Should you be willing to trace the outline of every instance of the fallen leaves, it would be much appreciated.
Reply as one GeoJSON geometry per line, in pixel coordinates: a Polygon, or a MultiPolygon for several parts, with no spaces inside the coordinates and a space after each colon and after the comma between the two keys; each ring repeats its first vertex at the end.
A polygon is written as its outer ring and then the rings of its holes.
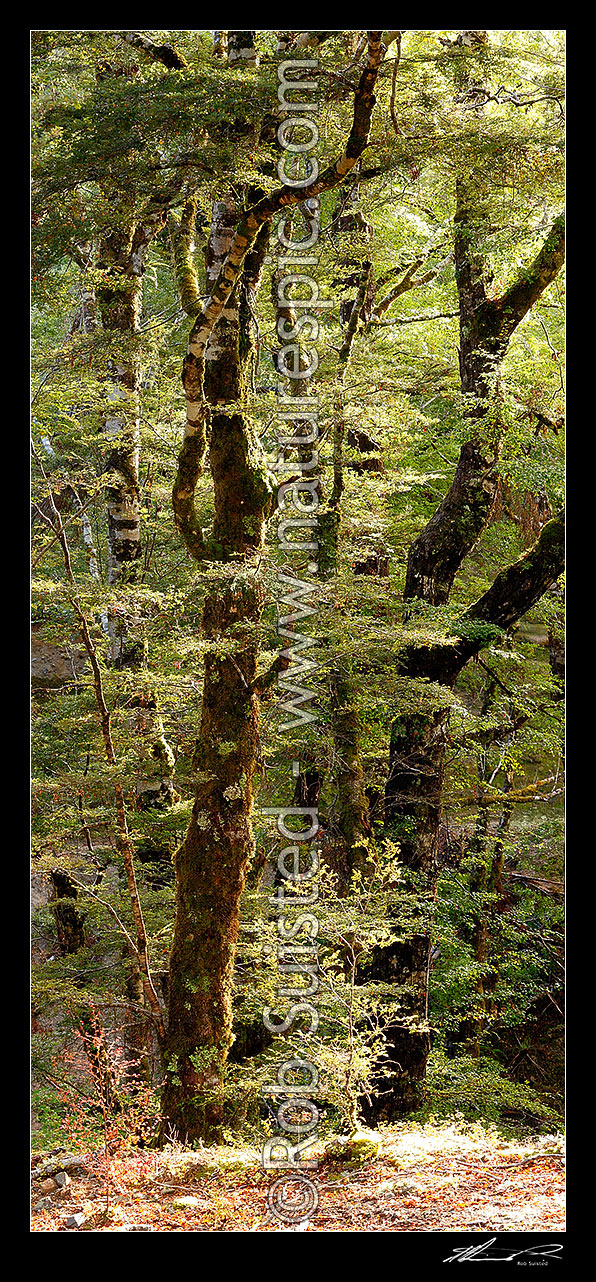
{"type": "Polygon", "coordinates": [[[289,1229],[279,1225],[267,1211],[266,1193],[271,1177],[261,1169],[258,1152],[211,1149],[198,1153],[131,1154],[114,1160],[119,1192],[113,1187],[107,1214],[103,1181],[91,1178],[85,1167],[76,1172],[71,1186],[32,1216],[33,1232],[64,1232],[67,1217],[82,1209],[86,1220],[78,1231],[118,1231],[193,1232],[366,1231],[427,1232],[469,1230],[560,1231],[563,1227],[563,1159],[555,1143],[547,1148],[542,1140],[510,1145],[479,1128],[465,1134],[459,1127],[413,1127],[405,1125],[383,1129],[381,1152],[358,1168],[347,1168],[340,1155],[324,1157],[319,1168],[320,1206],[312,1222],[289,1229]]]}

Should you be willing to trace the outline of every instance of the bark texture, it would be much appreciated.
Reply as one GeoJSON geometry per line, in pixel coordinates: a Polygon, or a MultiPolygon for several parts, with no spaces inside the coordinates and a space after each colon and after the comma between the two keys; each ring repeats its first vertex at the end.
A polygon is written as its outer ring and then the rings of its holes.
{"type": "Polygon", "coordinates": [[[460,378],[470,424],[470,437],[463,445],[450,488],[424,530],[414,542],[409,552],[404,599],[418,598],[436,605],[447,602],[457,571],[484,531],[496,498],[499,478],[497,468],[504,428],[500,404],[502,362],[514,330],[559,271],[564,260],[564,218],[558,217],[535,259],[506,293],[496,300],[487,297],[487,270],[479,242],[485,229],[475,209],[475,198],[469,180],[458,180],[456,192],[455,234],[455,266],[460,308],[460,378]]]}
{"type": "Polygon", "coordinates": [[[356,92],[352,130],[344,153],[307,191],[287,188],[256,199],[244,214],[235,207],[231,196],[215,204],[206,262],[209,294],[192,327],[182,375],[187,401],[187,421],[172,498],[175,521],[189,552],[197,562],[207,559],[233,564],[215,588],[207,592],[202,625],[206,639],[217,642],[206,657],[202,720],[196,756],[199,769],[195,805],[186,838],[176,857],[177,913],[168,985],[170,1005],[165,1057],[166,1079],[162,1102],[162,1137],[173,1130],[185,1140],[218,1138],[224,1117],[223,1074],[232,1035],[232,976],[242,888],[253,847],[250,818],[257,749],[258,706],[255,686],[261,593],[252,559],[261,545],[274,487],[255,431],[246,412],[246,375],[251,352],[250,329],[251,298],[259,284],[270,223],[275,213],[339,184],[353,167],[366,144],[374,100],[373,91],[383,50],[379,33],[369,33],[369,55],[356,92]],[[214,518],[212,531],[202,531],[193,498],[208,455],[213,486],[214,518]]]}
{"type": "MultiPolygon", "coordinates": [[[[386,833],[399,843],[403,868],[417,873],[417,890],[430,906],[435,892],[448,710],[431,707],[428,712],[396,718],[392,726],[385,804],[386,833]]],[[[464,665],[486,645],[490,639],[522,617],[558,579],[564,568],[564,513],[560,513],[544,526],[535,544],[519,560],[498,574],[489,590],[462,614],[454,632],[460,636],[451,642],[432,646],[405,646],[397,663],[400,676],[422,677],[450,689],[464,665]]],[[[381,1080],[371,1116],[396,1119],[421,1105],[430,1043],[427,1012],[430,939],[428,924],[377,953],[367,969],[368,979],[398,984],[402,1011],[388,1033],[388,1052],[392,1074],[381,1080]]]]}
{"type": "Polygon", "coordinates": [[[216,648],[206,658],[202,716],[196,761],[198,782],[191,821],[184,842],[175,859],[177,891],[175,936],[169,971],[169,1007],[166,1061],[166,1084],[161,1106],[166,1129],[174,1129],[182,1139],[212,1139],[219,1136],[224,1114],[222,1088],[223,1069],[232,1040],[232,979],[239,920],[239,906],[249,861],[254,849],[251,822],[253,779],[258,742],[258,701],[250,691],[256,672],[256,644],[251,624],[258,623],[262,602],[258,589],[248,581],[241,592],[230,586],[206,599],[203,621],[205,636],[216,643],[228,637],[229,654],[223,659],[216,648]]]}
{"type": "Polygon", "coordinates": [[[106,469],[112,475],[107,487],[108,545],[108,584],[133,583],[139,575],[141,552],[139,466],[140,436],[140,393],[141,371],[137,347],[142,288],[141,281],[149,245],[165,222],[165,210],[161,208],[147,213],[139,223],[121,207],[115,212],[115,229],[104,236],[99,253],[98,268],[103,278],[97,292],[97,303],[104,332],[119,337],[108,366],[108,399],[113,405],[113,412],[105,419],[104,432],[111,443],[106,460],[106,469]]]}
{"type": "MultiPolygon", "coordinates": [[[[184,841],[175,859],[177,893],[175,933],[168,978],[169,1008],[165,1057],[166,1079],[162,1100],[162,1137],[174,1132],[187,1141],[219,1138],[224,1118],[223,1075],[232,1040],[232,985],[241,896],[254,846],[251,822],[254,777],[258,750],[258,699],[254,690],[263,595],[252,558],[261,545],[273,487],[255,429],[246,411],[246,371],[251,355],[249,316],[242,309],[243,295],[258,288],[267,238],[263,235],[245,261],[242,276],[206,349],[204,391],[208,408],[204,421],[204,447],[208,452],[214,498],[214,521],[209,534],[200,533],[198,549],[193,530],[186,529],[187,547],[198,556],[231,565],[208,591],[203,608],[202,634],[211,645],[206,653],[201,721],[194,761],[197,783],[192,816],[184,841]]],[[[206,258],[208,288],[217,276],[229,247],[238,213],[231,197],[215,203],[206,258]]]]}

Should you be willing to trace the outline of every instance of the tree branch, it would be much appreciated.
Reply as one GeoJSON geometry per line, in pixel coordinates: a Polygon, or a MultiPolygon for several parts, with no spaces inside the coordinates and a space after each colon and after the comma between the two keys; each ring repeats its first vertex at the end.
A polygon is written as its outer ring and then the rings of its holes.
{"type": "Polygon", "coordinates": [[[184,204],[179,219],[171,208],[168,215],[168,226],[174,269],[179,291],[182,309],[193,318],[201,308],[201,295],[193,256],[197,203],[197,194],[193,193],[184,204]]]}
{"type": "Polygon", "coordinates": [[[502,297],[493,303],[493,313],[500,336],[505,342],[509,339],[517,326],[554,278],[564,262],[565,248],[565,218],[563,212],[555,219],[550,233],[534,260],[502,297]]]}
{"type": "Polygon", "coordinates": [[[157,45],[145,32],[129,31],[115,31],[115,35],[125,42],[147,54],[154,61],[158,61],[170,69],[188,69],[188,64],[183,56],[172,47],[166,44],[157,45]]]}
{"type": "Polygon", "coordinates": [[[563,572],[565,547],[565,515],[563,510],[544,525],[536,542],[520,559],[497,576],[489,590],[462,615],[462,621],[478,620],[506,629],[526,614],[563,572]]]}
{"type": "Polygon", "coordinates": [[[564,510],[544,525],[536,542],[519,560],[499,573],[488,591],[463,613],[452,629],[457,641],[428,646],[407,646],[398,660],[400,674],[412,677],[422,677],[449,686],[453,685],[459,673],[468,661],[491,642],[491,628],[504,630],[509,628],[528,612],[561,575],[564,569],[564,510]],[[481,624],[489,625],[485,630],[481,624]]]}
{"type": "Polygon", "coordinates": [[[205,543],[194,508],[194,490],[202,470],[207,448],[206,425],[208,412],[203,389],[205,354],[211,333],[238,281],[244,262],[261,229],[277,213],[340,185],[353,168],[367,145],[375,98],[373,93],[385,48],[381,40],[381,32],[371,30],[368,34],[368,56],[355,94],[352,125],[345,149],[336,162],[327,167],[309,187],[296,189],[284,185],[275,192],[260,199],[244,215],[236,230],[210,296],[197,316],[189,338],[189,347],[183,368],[183,380],[187,401],[187,422],[172,498],[175,522],[189,551],[198,560],[205,554],[205,543]]]}
{"type": "Polygon", "coordinates": [[[314,183],[305,188],[295,189],[285,186],[258,201],[245,215],[236,231],[210,297],[195,322],[189,340],[189,353],[197,362],[204,353],[213,327],[221,314],[238,279],[243,262],[262,225],[284,208],[290,207],[319,195],[339,185],[353,168],[367,144],[375,98],[373,92],[384,50],[379,32],[370,32],[368,57],[355,94],[352,126],[345,150],[335,163],[327,167],[314,183]]]}
{"type": "Polygon", "coordinates": [[[432,280],[437,274],[438,268],[430,270],[415,280],[415,272],[422,262],[423,258],[418,258],[406,271],[402,278],[374,308],[373,319],[378,320],[396,298],[407,291],[419,287],[432,280]]]}

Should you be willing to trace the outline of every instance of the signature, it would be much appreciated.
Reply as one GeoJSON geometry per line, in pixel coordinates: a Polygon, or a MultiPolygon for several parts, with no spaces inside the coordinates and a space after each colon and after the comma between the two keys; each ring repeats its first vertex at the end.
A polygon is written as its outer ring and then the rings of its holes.
{"type": "Polygon", "coordinates": [[[456,1248],[451,1256],[445,1258],[443,1262],[486,1261],[510,1261],[523,1256],[540,1257],[556,1259],[563,1248],[563,1244],[551,1243],[546,1243],[538,1245],[519,1251],[513,1251],[505,1246],[492,1247],[497,1240],[494,1236],[486,1242],[475,1246],[456,1248]]]}

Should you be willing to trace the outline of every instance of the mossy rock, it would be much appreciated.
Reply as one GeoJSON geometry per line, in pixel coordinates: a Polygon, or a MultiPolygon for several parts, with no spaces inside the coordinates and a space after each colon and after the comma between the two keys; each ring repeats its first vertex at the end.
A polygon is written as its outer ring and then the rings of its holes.
{"type": "Polygon", "coordinates": [[[380,1154],[382,1145],[381,1136],[376,1132],[361,1128],[358,1128],[351,1133],[348,1142],[350,1153],[353,1157],[363,1161],[376,1157],[380,1154]]]}
{"type": "Polygon", "coordinates": [[[356,1128],[348,1138],[340,1137],[332,1141],[327,1147],[327,1152],[329,1156],[342,1158],[349,1166],[357,1166],[375,1158],[381,1153],[382,1141],[381,1137],[378,1133],[362,1128],[356,1128]]]}

